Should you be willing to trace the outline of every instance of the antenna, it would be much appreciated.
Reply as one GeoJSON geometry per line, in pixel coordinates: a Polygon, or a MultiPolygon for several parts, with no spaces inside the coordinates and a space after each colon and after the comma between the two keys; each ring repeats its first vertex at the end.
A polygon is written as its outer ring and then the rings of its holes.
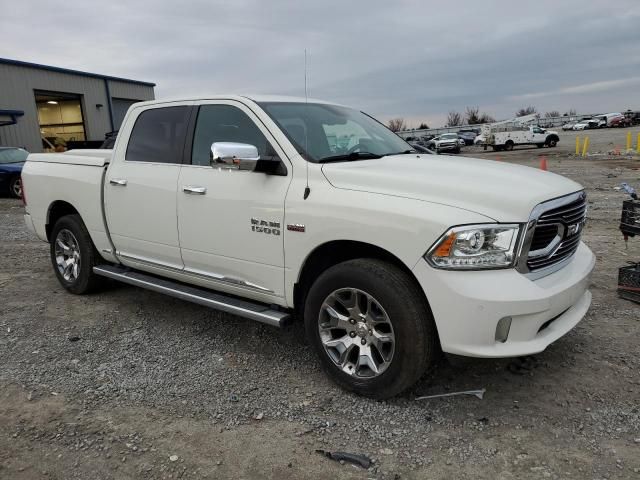
{"type": "MultiPolygon", "coordinates": [[[[305,47],[304,54],[304,82],[305,104],[305,108],[308,114],[308,101],[307,78],[307,50],[305,47]]],[[[308,158],[305,158],[306,168],[306,185],[303,198],[306,200],[310,194],[309,179],[309,162],[308,158]]],[[[305,124],[304,133],[305,131],[305,151],[308,157],[308,135],[307,133],[308,125],[305,124]]]]}

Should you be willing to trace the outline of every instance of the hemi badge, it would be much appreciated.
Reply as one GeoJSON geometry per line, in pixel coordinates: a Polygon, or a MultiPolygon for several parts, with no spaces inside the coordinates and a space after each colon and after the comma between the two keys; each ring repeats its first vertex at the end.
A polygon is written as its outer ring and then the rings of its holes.
{"type": "Polygon", "coordinates": [[[287,226],[287,230],[292,231],[305,233],[305,225],[301,224],[288,224],[287,226]]]}

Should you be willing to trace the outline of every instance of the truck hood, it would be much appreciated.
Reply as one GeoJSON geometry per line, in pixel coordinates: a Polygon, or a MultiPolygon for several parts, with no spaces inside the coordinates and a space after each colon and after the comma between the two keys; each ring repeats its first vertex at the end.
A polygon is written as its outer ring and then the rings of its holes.
{"type": "Polygon", "coordinates": [[[500,222],[526,222],[536,204],[581,190],[580,185],[564,177],[548,172],[528,167],[481,159],[437,155],[397,155],[377,159],[325,164],[321,168],[329,183],[337,188],[408,198],[455,207],[480,214],[500,222]]]}

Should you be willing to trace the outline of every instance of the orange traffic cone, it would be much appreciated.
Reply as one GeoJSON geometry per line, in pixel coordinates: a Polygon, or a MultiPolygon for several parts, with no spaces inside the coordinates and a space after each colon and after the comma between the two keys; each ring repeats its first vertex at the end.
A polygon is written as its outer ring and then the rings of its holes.
{"type": "Polygon", "coordinates": [[[496,157],[496,161],[502,161],[501,157],[498,155],[496,157]]]}
{"type": "Polygon", "coordinates": [[[542,155],[541,157],[540,155],[540,169],[544,171],[546,171],[548,170],[547,165],[547,160],[546,156],[542,155]]]}

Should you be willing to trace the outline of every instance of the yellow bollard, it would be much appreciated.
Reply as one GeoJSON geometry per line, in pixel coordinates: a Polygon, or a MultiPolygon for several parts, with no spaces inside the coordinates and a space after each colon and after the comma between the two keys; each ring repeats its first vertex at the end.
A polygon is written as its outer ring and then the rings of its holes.
{"type": "Polygon", "coordinates": [[[636,151],[639,155],[640,153],[640,133],[638,133],[637,138],[637,142],[636,151]]]}
{"type": "Polygon", "coordinates": [[[628,151],[632,149],[632,136],[630,130],[627,134],[626,150],[628,151]]]}
{"type": "MultiPolygon", "coordinates": [[[[577,134],[576,138],[575,155],[578,156],[580,155],[580,136],[578,135],[577,134]]],[[[639,135],[639,140],[640,138],[640,133],[639,135]]]]}
{"type": "Polygon", "coordinates": [[[582,153],[582,157],[585,157],[587,153],[589,144],[589,136],[586,136],[584,140],[584,143],[582,153]]]}

